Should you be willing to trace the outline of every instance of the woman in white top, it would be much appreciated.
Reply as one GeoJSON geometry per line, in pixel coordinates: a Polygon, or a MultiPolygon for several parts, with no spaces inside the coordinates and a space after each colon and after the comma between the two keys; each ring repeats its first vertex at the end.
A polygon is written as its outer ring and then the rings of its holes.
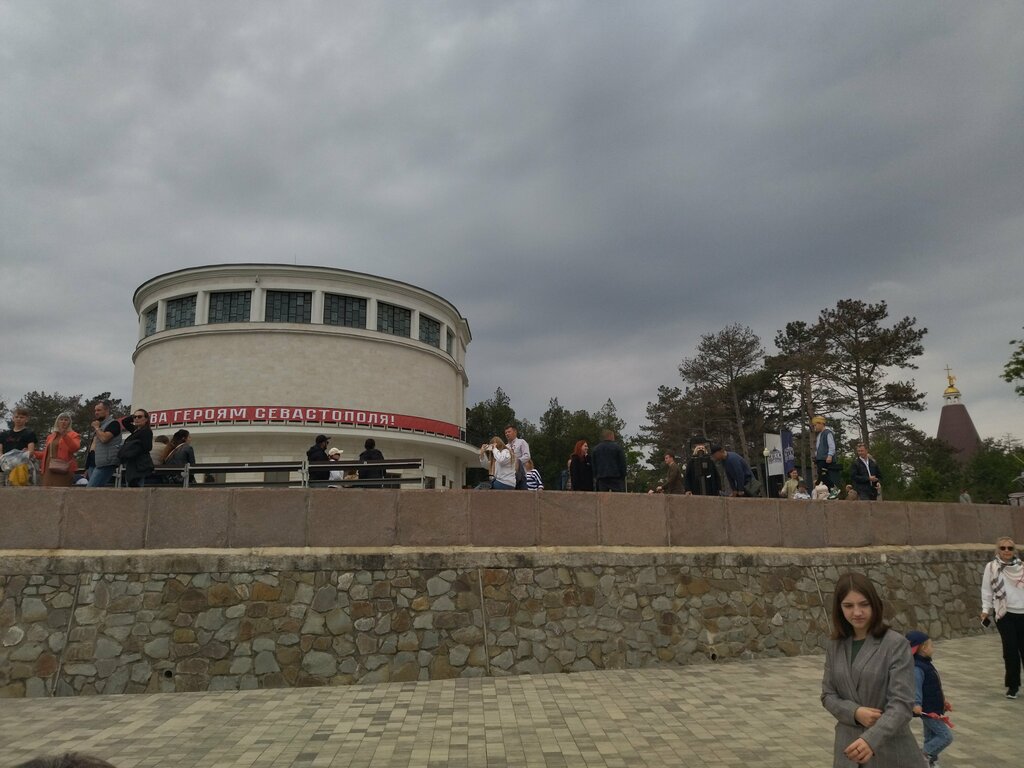
{"type": "Polygon", "coordinates": [[[981,621],[987,625],[990,615],[994,614],[1001,639],[1005,673],[1004,683],[1007,688],[1006,698],[1017,699],[1021,683],[1021,667],[1024,662],[1024,565],[1017,553],[1013,539],[1009,537],[1000,537],[996,543],[995,558],[985,565],[981,587],[981,598],[982,604],[981,621]]]}
{"type": "Polygon", "coordinates": [[[479,456],[481,465],[488,468],[492,489],[501,490],[515,490],[516,482],[516,467],[514,455],[511,451],[499,437],[495,436],[487,443],[480,447],[479,456]]]}

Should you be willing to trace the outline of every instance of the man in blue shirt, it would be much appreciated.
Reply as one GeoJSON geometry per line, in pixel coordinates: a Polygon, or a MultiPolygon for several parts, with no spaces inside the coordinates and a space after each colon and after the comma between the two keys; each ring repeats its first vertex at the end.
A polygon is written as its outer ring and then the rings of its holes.
{"type": "Polygon", "coordinates": [[[745,488],[753,477],[752,471],[747,461],[737,453],[725,450],[722,446],[715,445],[711,446],[711,455],[714,460],[720,462],[724,470],[730,488],[724,489],[725,495],[734,496],[746,496],[745,488]]]}

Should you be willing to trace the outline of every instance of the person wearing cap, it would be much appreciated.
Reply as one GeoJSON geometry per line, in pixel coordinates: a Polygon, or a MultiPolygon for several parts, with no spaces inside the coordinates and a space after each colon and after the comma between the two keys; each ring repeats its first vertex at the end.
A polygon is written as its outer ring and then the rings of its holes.
{"type": "MultiPolygon", "coordinates": [[[[330,459],[327,450],[327,446],[330,440],[326,435],[321,434],[316,437],[314,445],[309,448],[306,452],[308,463],[327,463],[330,459]]],[[[309,477],[310,481],[321,482],[329,480],[330,474],[330,469],[309,469],[309,477]]]]}
{"type": "Polygon", "coordinates": [[[741,455],[714,444],[711,448],[711,456],[715,461],[720,462],[729,486],[724,489],[725,495],[734,496],[745,496],[747,486],[753,478],[753,473],[748,462],[741,455]]]}
{"type": "Polygon", "coordinates": [[[938,754],[952,743],[953,735],[949,726],[944,718],[945,712],[953,710],[952,704],[945,698],[939,675],[932,661],[934,646],[928,635],[921,630],[910,630],[906,635],[914,658],[915,670],[915,703],[912,713],[922,719],[924,740],[923,749],[930,767],[938,768],[938,754]]]}
{"type": "MultiPolygon", "coordinates": [[[[342,450],[332,446],[327,452],[329,461],[333,462],[337,462],[341,460],[343,454],[342,450]]],[[[334,482],[341,481],[344,477],[344,471],[341,469],[333,469],[329,471],[329,481],[333,483],[334,482]]],[[[338,486],[329,486],[333,488],[338,486]]]]}
{"type": "Polygon", "coordinates": [[[840,469],[837,456],[837,448],[834,434],[832,430],[826,426],[826,419],[820,415],[812,418],[811,423],[813,429],[817,434],[815,460],[820,477],[824,477],[827,485],[831,491],[830,498],[837,498],[840,492],[840,469]]]}

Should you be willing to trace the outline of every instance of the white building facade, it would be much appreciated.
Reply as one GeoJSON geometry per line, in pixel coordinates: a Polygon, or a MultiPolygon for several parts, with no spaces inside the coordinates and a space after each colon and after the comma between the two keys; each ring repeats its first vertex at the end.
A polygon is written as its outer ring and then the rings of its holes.
{"type": "Polygon", "coordinates": [[[155,434],[171,434],[180,427],[190,430],[199,462],[282,461],[302,459],[318,434],[327,434],[348,460],[357,458],[367,437],[373,437],[386,458],[423,458],[427,487],[461,487],[467,466],[476,466],[476,450],[464,442],[466,377],[465,358],[471,335],[468,323],[451,303],[431,292],[398,281],[334,268],[267,264],[228,264],[188,268],[154,277],[137,288],[133,302],[139,317],[139,340],[134,355],[133,406],[151,411],[155,434]]]}

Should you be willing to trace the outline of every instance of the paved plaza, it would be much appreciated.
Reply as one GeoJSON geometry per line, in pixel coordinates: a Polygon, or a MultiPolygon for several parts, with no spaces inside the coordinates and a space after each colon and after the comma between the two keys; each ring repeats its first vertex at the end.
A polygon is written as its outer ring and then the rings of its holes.
{"type": "MultiPolygon", "coordinates": [[[[135,695],[0,701],[0,765],[5,767],[38,755],[76,750],[101,756],[120,768],[183,766],[205,768],[356,766],[619,766],[829,766],[833,723],[819,702],[822,655],[672,668],[357,686],[220,693],[135,695]]],[[[1020,754],[1024,699],[1005,700],[998,636],[993,634],[938,642],[935,659],[949,698],[953,701],[956,742],[943,754],[942,765],[960,768],[1005,765],[1020,754]]]]}

